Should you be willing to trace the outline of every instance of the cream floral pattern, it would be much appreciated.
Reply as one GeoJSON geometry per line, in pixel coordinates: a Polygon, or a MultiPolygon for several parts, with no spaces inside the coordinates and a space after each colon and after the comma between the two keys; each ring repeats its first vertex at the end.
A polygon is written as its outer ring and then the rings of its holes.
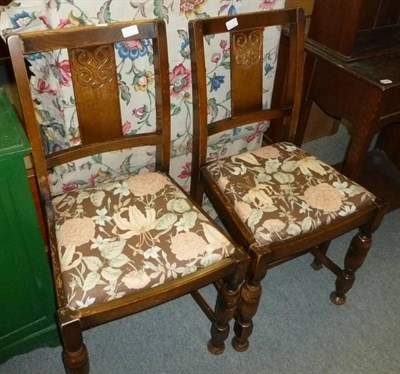
{"type": "Polygon", "coordinates": [[[205,172],[210,175],[233,206],[238,215],[254,234],[257,241],[261,244],[266,244],[287,239],[315,230],[319,227],[346,216],[373,202],[375,198],[372,194],[359,185],[339,173],[335,169],[312,156],[303,150],[290,143],[282,142],[252,151],[218,160],[209,164],[205,172]]]}
{"type": "Polygon", "coordinates": [[[69,307],[75,309],[119,298],[137,291],[157,286],[167,281],[184,276],[216,262],[233,253],[234,247],[224,235],[187,199],[185,195],[166,175],[156,172],[133,176],[121,181],[102,184],[96,187],[73,191],[54,198],[53,203],[56,214],[56,233],[59,245],[59,254],[69,307]]]}

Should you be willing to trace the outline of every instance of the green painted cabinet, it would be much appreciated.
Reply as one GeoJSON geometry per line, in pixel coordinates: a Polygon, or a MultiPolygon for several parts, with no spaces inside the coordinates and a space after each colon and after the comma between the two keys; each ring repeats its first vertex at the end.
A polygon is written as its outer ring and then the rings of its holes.
{"type": "Polygon", "coordinates": [[[49,265],[41,235],[38,221],[28,180],[24,160],[24,156],[30,153],[30,146],[16,114],[4,90],[0,88],[0,363],[15,355],[46,345],[54,345],[59,344],[57,330],[55,322],[55,303],[49,265]]]}

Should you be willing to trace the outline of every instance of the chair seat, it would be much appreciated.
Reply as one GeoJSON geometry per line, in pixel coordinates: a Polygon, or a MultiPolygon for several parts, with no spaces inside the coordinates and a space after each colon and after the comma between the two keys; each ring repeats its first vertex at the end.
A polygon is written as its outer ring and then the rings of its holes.
{"type": "Polygon", "coordinates": [[[230,200],[240,218],[249,228],[258,242],[264,245],[293,238],[304,233],[312,231],[349,215],[374,202],[375,196],[356,183],[350,180],[330,166],[292,144],[287,142],[281,142],[252,151],[213,162],[207,165],[203,172],[208,173],[216,183],[225,196],[230,200]]]}
{"type": "Polygon", "coordinates": [[[59,245],[58,249],[69,309],[78,309],[122,297],[166,282],[189,274],[218,261],[234,252],[234,247],[216,228],[188,199],[185,195],[168,176],[158,172],[152,172],[143,175],[131,176],[121,181],[111,182],[91,188],[66,193],[53,199],[53,204],[56,215],[56,233],[59,245]]]}

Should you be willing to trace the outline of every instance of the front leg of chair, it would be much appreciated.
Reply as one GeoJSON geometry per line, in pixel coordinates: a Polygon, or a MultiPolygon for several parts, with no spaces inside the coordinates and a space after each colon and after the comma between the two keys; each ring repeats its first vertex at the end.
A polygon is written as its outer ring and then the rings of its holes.
{"type": "Polygon", "coordinates": [[[79,350],[75,352],[71,352],[64,348],[63,351],[63,360],[66,371],[66,373],[71,374],[88,374],[90,370],[89,371],[89,366],[88,353],[85,344],[82,344],[79,350]]]}
{"type": "Polygon", "coordinates": [[[229,323],[237,310],[240,294],[240,288],[236,286],[233,290],[230,290],[229,284],[224,282],[219,289],[215,310],[215,320],[212,324],[211,329],[211,338],[208,344],[208,349],[210,353],[217,355],[222,354],[225,348],[225,342],[229,335],[229,329],[230,331],[229,323]]]}
{"type": "Polygon", "coordinates": [[[241,289],[241,298],[239,304],[238,316],[235,321],[234,329],[235,335],[232,341],[232,345],[235,350],[239,352],[243,352],[247,350],[249,346],[249,338],[253,330],[253,322],[252,320],[257,311],[262,292],[260,281],[255,284],[250,284],[247,280],[241,289]]]}
{"type": "Polygon", "coordinates": [[[69,312],[67,309],[63,309],[58,312],[58,314],[60,325],[61,335],[63,343],[63,360],[66,372],[69,374],[89,374],[89,361],[87,349],[83,341],[82,331],[79,319],[70,319],[69,312]]]}
{"type": "Polygon", "coordinates": [[[352,239],[351,243],[346,255],[344,263],[344,269],[339,274],[336,281],[336,289],[331,293],[330,298],[333,303],[337,305],[343,305],[346,301],[346,294],[351,288],[354,282],[356,270],[360,268],[364,261],[371,247],[372,241],[372,237],[370,233],[366,231],[360,230],[358,234],[352,239]]]}
{"type": "Polygon", "coordinates": [[[239,352],[243,352],[247,350],[249,346],[249,338],[253,330],[253,318],[257,312],[261,297],[262,292],[261,281],[266,276],[268,267],[268,260],[270,252],[268,248],[256,245],[253,245],[249,252],[250,259],[250,263],[247,278],[242,288],[238,311],[235,321],[234,329],[235,335],[232,341],[232,345],[235,350],[239,352]]]}

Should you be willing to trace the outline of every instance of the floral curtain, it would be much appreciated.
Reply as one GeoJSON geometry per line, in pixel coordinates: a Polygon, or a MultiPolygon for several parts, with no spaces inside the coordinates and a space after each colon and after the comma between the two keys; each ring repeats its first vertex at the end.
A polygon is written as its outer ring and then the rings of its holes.
{"type": "MultiPolygon", "coordinates": [[[[160,18],[165,20],[167,25],[170,72],[172,138],[171,145],[171,175],[179,184],[188,189],[190,181],[192,138],[192,96],[188,28],[188,21],[193,18],[262,11],[284,7],[285,0],[99,0],[16,0],[1,9],[1,34],[4,39],[8,34],[51,28],[63,28],[81,25],[99,24],[136,19],[160,18]]],[[[52,126],[44,126],[49,141],[47,145],[49,151],[54,147],[67,146],[79,141],[79,133],[74,119],[74,108],[70,101],[73,94],[68,91],[68,75],[62,52],[57,56],[41,56],[35,60],[35,56],[31,56],[32,69],[35,75],[32,84],[40,100],[41,113],[45,116],[44,121],[51,119],[52,126]],[[47,82],[42,79],[45,65],[55,67],[52,77],[46,76],[47,82]],[[61,104],[64,118],[59,118],[61,104]]],[[[121,85],[122,105],[126,106],[123,127],[126,133],[140,131],[151,123],[151,103],[143,94],[142,99],[129,100],[133,91],[140,95],[151,82],[151,72],[141,74],[137,64],[145,63],[152,46],[142,44],[128,50],[124,46],[116,47],[116,53],[124,64],[125,72],[130,72],[129,82],[137,85],[138,89],[130,91],[129,84],[121,85]],[[136,69],[132,79],[132,65],[136,69]]],[[[113,153],[105,158],[98,157],[82,160],[79,164],[67,165],[54,171],[51,180],[55,194],[68,190],[74,183],[93,184],[104,176],[127,167],[127,159],[130,169],[135,168],[139,173],[142,168],[150,168],[153,152],[146,148],[136,165],[129,164],[133,157],[118,153],[113,153]]],[[[230,114],[229,88],[229,72],[226,62],[229,46],[227,38],[221,35],[210,41],[208,53],[210,95],[208,99],[210,122],[230,114]]],[[[235,131],[210,140],[209,157],[227,156],[240,151],[258,148],[261,141],[261,131],[266,124],[259,123],[243,127],[235,131]]],[[[267,106],[274,77],[274,64],[279,33],[272,33],[268,38],[269,46],[265,57],[264,99],[267,106]]]]}

